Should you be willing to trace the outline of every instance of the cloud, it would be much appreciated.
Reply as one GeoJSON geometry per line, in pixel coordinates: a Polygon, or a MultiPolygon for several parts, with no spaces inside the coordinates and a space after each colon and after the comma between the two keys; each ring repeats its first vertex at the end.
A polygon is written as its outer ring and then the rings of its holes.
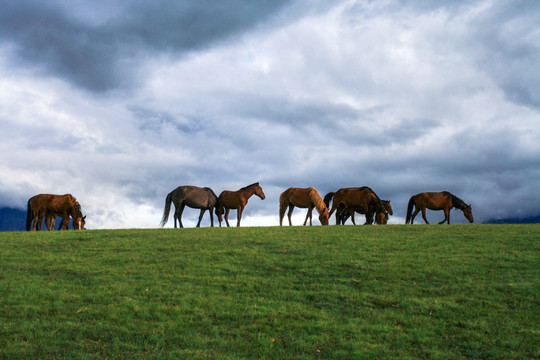
{"type": "Polygon", "coordinates": [[[253,2],[238,0],[221,3],[206,1],[168,1],[152,2],[136,1],[120,3],[77,1],[72,3],[31,1],[4,1],[0,14],[0,40],[13,46],[13,63],[22,62],[24,66],[35,66],[43,72],[64,78],[78,86],[97,92],[133,85],[137,80],[137,69],[149,53],[156,55],[162,53],[180,56],[192,51],[200,50],[211,46],[260,23],[284,6],[284,1],[253,2]]]}

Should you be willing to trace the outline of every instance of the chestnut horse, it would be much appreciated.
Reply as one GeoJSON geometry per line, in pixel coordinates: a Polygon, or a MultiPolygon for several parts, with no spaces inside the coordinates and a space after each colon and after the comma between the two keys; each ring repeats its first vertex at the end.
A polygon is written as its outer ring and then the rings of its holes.
{"type": "MultiPolygon", "coordinates": [[[[375,214],[379,213],[386,212],[383,202],[373,190],[366,186],[361,187],[351,188],[342,188],[334,193],[328,193],[325,197],[325,203],[329,206],[330,201],[333,200],[330,212],[330,217],[336,209],[336,224],[341,224],[343,214],[347,214],[351,210],[366,214],[366,221],[363,225],[369,225],[373,223],[375,214]]],[[[377,218],[382,219],[382,215],[377,218]]]]}
{"type": "Polygon", "coordinates": [[[282,221],[288,206],[289,210],[287,214],[290,226],[292,226],[291,218],[294,207],[305,208],[309,208],[303,225],[306,226],[309,217],[310,227],[312,224],[312,212],[313,208],[316,208],[319,214],[319,219],[322,225],[328,225],[329,214],[328,209],[320,195],[314,187],[304,188],[296,188],[292,187],[282,192],[279,199],[280,203],[279,213],[280,219],[280,226],[282,226],[282,221]]]}
{"type": "Polygon", "coordinates": [[[443,210],[445,217],[439,224],[443,224],[445,221],[450,225],[450,212],[451,208],[457,208],[463,211],[464,215],[470,223],[474,222],[474,218],[472,212],[472,207],[456,196],[446,191],[441,192],[425,192],[414,195],[410,198],[408,205],[406,217],[406,224],[410,223],[413,224],[415,216],[417,215],[419,211],[422,211],[422,216],[426,224],[430,224],[429,223],[426,217],[426,208],[432,210],[443,210]],[[412,212],[414,207],[416,207],[414,213],[412,212]]]}
{"type": "Polygon", "coordinates": [[[213,228],[213,209],[216,205],[217,201],[217,197],[213,190],[207,187],[203,188],[187,185],[189,186],[180,186],[168,194],[166,197],[164,212],[161,223],[161,228],[167,223],[170,210],[171,202],[175,204],[174,223],[174,228],[177,228],[177,220],[178,220],[180,228],[183,228],[181,217],[185,207],[196,208],[200,209],[200,212],[198,222],[196,226],[199,227],[203,216],[206,210],[209,210],[210,215],[211,225],[213,228]]]}
{"type": "Polygon", "coordinates": [[[84,229],[85,220],[86,216],[83,216],[80,205],[71,194],[60,195],[46,194],[39,194],[29,199],[27,205],[27,219],[26,230],[41,230],[44,216],[46,219],[46,224],[48,231],[54,228],[51,217],[62,216],[62,223],[60,227],[67,231],[69,224],[69,218],[72,217],[73,225],[73,229],[84,229]],[[53,226],[51,229],[51,222],[53,226]]]}
{"type": "Polygon", "coordinates": [[[250,197],[254,194],[263,200],[265,199],[265,195],[258,182],[242,188],[236,191],[224,190],[219,196],[215,212],[218,217],[219,223],[221,228],[222,216],[224,214],[226,224],[229,228],[228,216],[231,209],[237,209],[237,227],[239,227],[243,211],[250,197]]]}

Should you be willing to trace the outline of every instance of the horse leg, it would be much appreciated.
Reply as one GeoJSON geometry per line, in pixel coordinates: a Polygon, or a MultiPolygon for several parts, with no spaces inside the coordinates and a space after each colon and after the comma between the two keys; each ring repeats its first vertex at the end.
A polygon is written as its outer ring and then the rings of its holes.
{"type": "Polygon", "coordinates": [[[227,227],[230,227],[230,225],[228,221],[228,217],[230,212],[230,208],[226,208],[224,217],[225,219],[225,221],[227,225],[227,227]]]}
{"type": "Polygon", "coordinates": [[[280,204],[279,215],[280,226],[282,226],[283,219],[285,214],[285,210],[286,210],[285,204],[280,204]]]}
{"type": "Polygon", "coordinates": [[[204,213],[207,210],[205,209],[201,209],[200,212],[199,219],[197,224],[196,227],[200,227],[201,220],[202,220],[204,213]]]}
{"type": "Polygon", "coordinates": [[[350,214],[351,220],[354,226],[355,224],[356,226],[355,221],[355,211],[352,211],[350,214]]]}
{"type": "Polygon", "coordinates": [[[444,209],[443,209],[445,217],[440,223],[439,221],[439,224],[443,224],[446,221],[449,225],[450,211],[450,210],[446,208],[444,209]]]}
{"type": "Polygon", "coordinates": [[[416,207],[414,212],[412,213],[410,222],[411,226],[414,222],[414,220],[416,216],[420,210],[420,208],[416,207]]]}
{"type": "Polygon", "coordinates": [[[181,219],[185,206],[185,204],[182,204],[179,208],[178,214],[177,215],[180,229],[181,228],[183,228],[183,224],[181,219]]]}
{"type": "Polygon", "coordinates": [[[62,223],[62,229],[64,230],[68,230],[69,228],[69,217],[70,219],[69,215],[65,214],[67,215],[64,218],[63,216],[62,223]]]}
{"type": "Polygon", "coordinates": [[[310,222],[310,226],[312,226],[312,209],[314,208],[308,208],[308,210],[306,216],[305,221],[303,225],[304,226],[306,226],[308,218],[309,218],[310,222]]]}
{"type": "Polygon", "coordinates": [[[242,215],[243,209],[243,207],[239,206],[237,210],[237,227],[240,227],[240,223],[242,215]]]}
{"type": "Polygon", "coordinates": [[[211,222],[211,227],[214,227],[213,220],[213,208],[210,208],[209,210],[211,222]]]}
{"type": "Polygon", "coordinates": [[[429,223],[426,216],[426,208],[423,208],[421,209],[422,213],[422,217],[424,220],[426,224],[430,224],[429,223]]]}
{"type": "Polygon", "coordinates": [[[292,225],[291,217],[293,212],[294,206],[295,205],[290,204],[289,206],[289,210],[287,216],[288,216],[289,226],[293,226],[292,225]]]}

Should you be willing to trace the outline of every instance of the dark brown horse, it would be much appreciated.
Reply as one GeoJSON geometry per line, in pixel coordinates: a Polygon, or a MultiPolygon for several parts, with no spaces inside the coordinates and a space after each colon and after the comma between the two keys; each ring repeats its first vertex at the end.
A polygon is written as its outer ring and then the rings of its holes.
{"type": "MultiPolygon", "coordinates": [[[[393,209],[389,200],[381,200],[383,204],[385,211],[383,212],[377,212],[375,215],[375,222],[378,224],[386,224],[388,220],[388,216],[393,214],[393,209]]],[[[355,220],[355,215],[354,217],[355,212],[361,214],[365,214],[364,209],[360,208],[353,209],[350,208],[341,210],[341,216],[340,218],[341,224],[345,224],[345,223],[350,216],[353,225],[356,225],[355,220]]],[[[367,215],[367,217],[373,217],[372,213],[371,215],[367,215]]]]}
{"type": "MultiPolygon", "coordinates": [[[[331,200],[332,202],[330,213],[331,216],[336,209],[336,224],[340,224],[344,214],[347,214],[351,211],[355,211],[366,215],[366,220],[365,225],[369,225],[373,223],[375,215],[378,213],[386,212],[383,202],[373,190],[366,186],[361,187],[349,188],[342,188],[334,193],[328,193],[325,197],[325,202],[328,207],[331,200]]],[[[380,215],[378,219],[383,219],[380,215]]]]}
{"type": "Polygon", "coordinates": [[[86,216],[83,216],[80,205],[71,194],[60,195],[46,194],[41,194],[33,197],[28,200],[27,209],[27,222],[26,227],[27,231],[34,230],[41,230],[44,217],[46,218],[46,225],[49,230],[53,229],[50,219],[53,215],[62,217],[61,229],[67,230],[69,226],[69,218],[72,218],[74,229],[84,229],[85,220],[86,216]]]}
{"type": "Polygon", "coordinates": [[[322,225],[328,225],[329,214],[328,209],[320,195],[314,187],[304,188],[297,188],[291,187],[280,194],[280,206],[279,210],[280,222],[281,227],[287,206],[289,208],[288,215],[289,225],[292,226],[291,218],[294,207],[308,208],[308,210],[305,221],[303,225],[305,226],[309,217],[310,227],[312,224],[312,212],[313,208],[316,208],[319,214],[319,219],[322,225]]]}
{"type": "Polygon", "coordinates": [[[216,208],[216,214],[218,218],[220,226],[221,227],[222,217],[224,213],[226,223],[229,228],[228,216],[231,209],[237,209],[237,227],[239,227],[243,211],[250,197],[254,194],[263,200],[265,199],[265,195],[258,182],[242,188],[236,191],[224,190],[219,196],[216,208]]]}
{"type": "Polygon", "coordinates": [[[442,224],[446,221],[449,225],[450,221],[450,212],[451,208],[457,208],[463,211],[464,215],[469,221],[470,223],[474,222],[471,205],[468,205],[456,196],[446,191],[441,192],[425,192],[414,195],[410,198],[407,209],[406,218],[406,224],[410,223],[413,224],[415,216],[417,215],[419,211],[422,211],[422,216],[426,224],[430,224],[429,223],[426,217],[426,208],[432,210],[443,210],[445,217],[439,224],[442,224]],[[413,214],[414,206],[416,208],[413,214]]]}
{"type": "Polygon", "coordinates": [[[195,226],[199,227],[203,216],[206,210],[209,210],[210,215],[211,225],[213,228],[213,210],[217,202],[217,197],[213,191],[213,190],[207,187],[203,188],[187,185],[189,186],[180,186],[168,194],[166,197],[164,212],[161,224],[161,228],[167,223],[169,215],[171,203],[174,203],[175,208],[174,219],[174,228],[177,228],[177,220],[178,220],[180,228],[183,228],[181,217],[185,207],[196,208],[200,209],[200,213],[197,225],[195,226]]]}

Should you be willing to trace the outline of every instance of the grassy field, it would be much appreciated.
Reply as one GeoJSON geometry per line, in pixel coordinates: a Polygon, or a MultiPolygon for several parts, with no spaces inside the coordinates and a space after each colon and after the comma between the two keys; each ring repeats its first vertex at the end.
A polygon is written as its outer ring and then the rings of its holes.
{"type": "Polygon", "coordinates": [[[381,226],[226,228],[0,233],[0,358],[71,359],[174,359],[179,358],[214,359],[418,359],[540,359],[540,225],[488,225],[412,226],[381,226]]]}

